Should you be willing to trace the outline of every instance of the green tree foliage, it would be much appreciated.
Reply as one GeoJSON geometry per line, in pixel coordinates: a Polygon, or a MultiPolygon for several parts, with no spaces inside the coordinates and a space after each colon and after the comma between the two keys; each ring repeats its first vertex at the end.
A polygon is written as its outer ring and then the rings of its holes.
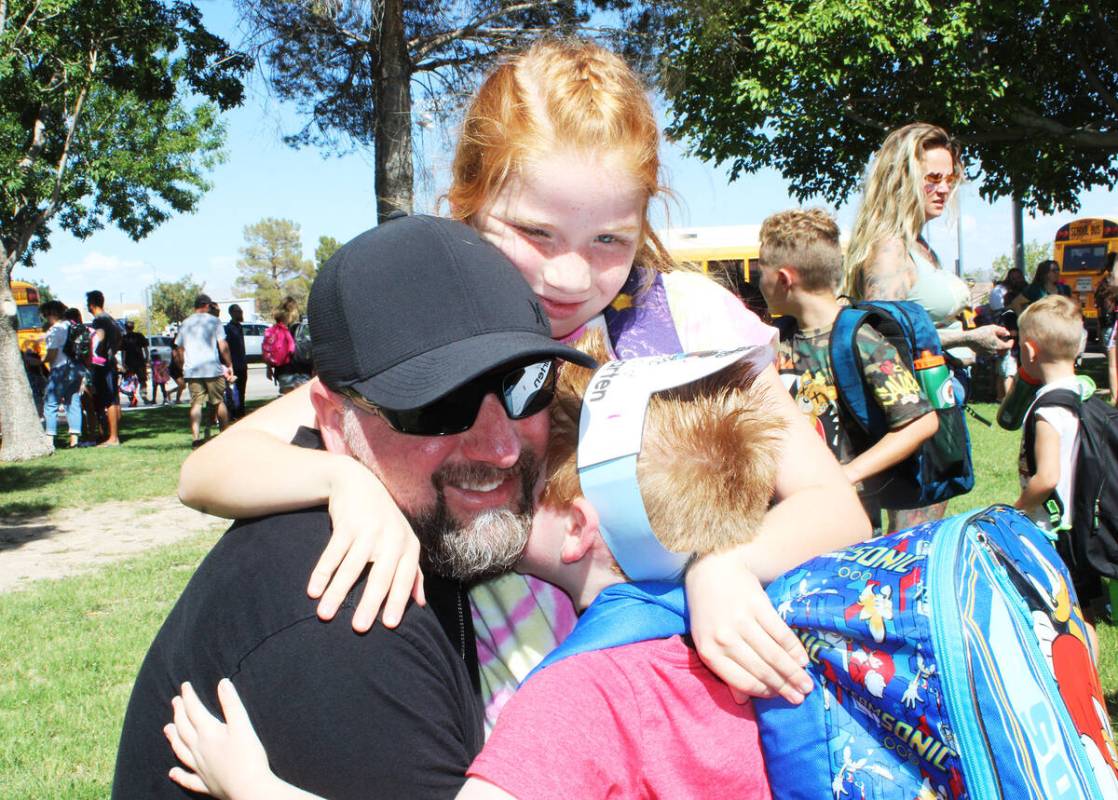
{"type": "MultiPolygon", "coordinates": [[[[1039,242],[1034,239],[1024,244],[1024,261],[1026,278],[1031,279],[1035,271],[1036,266],[1042,261],[1052,259],[1052,242],[1039,242]]],[[[997,256],[992,262],[991,267],[995,281],[1003,278],[1009,270],[1013,268],[1014,262],[1013,253],[997,256]]]]}
{"type": "Polygon", "coordinates": [[[152,336],[159,335],[167,328],[170,323],[170,319],[162,313],[151,309],[144,309],[130,318],[135,322],[137,331],[152,336]]]}
{"type": "Polygon", "coordinates": [[[203,293],[203,284],[197,282],[188,274],[176,281],[158,281],[150,287],[150,308],[153,330],[162,330],[167,324],[181,322],[194,312],[194,301],[198,294],[203,293]]]}
{"type": "Polygon", "coordinates": [[[413,95],[427,115],[446,118],[473,91],[479,73],[501,56],[544,34],[595,33],[642,63],[649,62],[651,35],[661,21],[660,4],[645,5],[627,0],[469,0],[453,3],[424,0],[237,0],[278,97],[292,101],[308,120],[301,130],[285,139],[292,146],[316,145],[332,152],[345,152],[355,147],[373,147],[375,160],[374,187],[380,221],[395,209],[411,213],[413,202],[413,95]],[[594,11],[608,11],[609,26],[589,28],[594,11]]]}
{"type": "MultiPolygon", "coordinates": [[[[197,7],[181,0],[0,0],[0,303],[10,300],[8,281],[14,263],[32,263],[33,253],[46,247],[51,230],[66,230],[82,238],[110,223],[138,240],[174,213],[192,210],[207,185],[203,175],[219,158],[222,132],[217,113],[242,101],[241,77],[251,62],[204,29],[197,7]]],[[[50,444],[42,434],[23,372],[16,337],[7,319],[0,315],[0,424],[4,432],[0,460],[28,458],[50,453],[50,444]]]]}
{"type": "Polygon", "coordinates": [[[972,174],[982,173],[981,194],[989,198],[1016,194],[1029,209],[1078,208],[1078,194],[1089,187],[1114,183],[1118,173],[1118,4],[1077,0],[943,0],[680,0],[666,54],[671,73],[666,82],[673,116],[670,134],[688,139],[699,157],[731,165],[733,177],[765,167],[777,167],[800,199],[818,195],[840,203],[855,189],[869,158],[889,130],[916,119],[941,124],[963,141],[972,174]]]}
{"type": "Polygon", "coordinates": [[[33,280],[29,282],[35,286],[38,291],[40,303],[58,299],[48,284],[42,281],[33,280]]]}
{"type": "Polygon", "coordinates": [[[334,238],[329,236],[320,236],[314,255],[316,273],[341,246],[340,242],[334,238]]]}
{"type": "Polygon", "coordinates": [[[285,296],[292,295],[304,311],[315,272],[315,262],[303,257],[300,227],[297,223],[284,219],[266,218],[244,228],[245,246],[240,250],[241,256],[237,264],[240,273],[235,284],[235,291],[251,294],[255,298],[257,313],[266,318],[285,296]]]}

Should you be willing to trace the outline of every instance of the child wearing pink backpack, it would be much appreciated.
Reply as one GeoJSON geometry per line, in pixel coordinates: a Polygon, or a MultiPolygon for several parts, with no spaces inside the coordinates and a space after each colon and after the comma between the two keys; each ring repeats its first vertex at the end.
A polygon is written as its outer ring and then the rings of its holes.
{"type": "Polygon", "coordinates": [[[274,311],[275,324],[267,329],[262,344],[262,357],[267,365],[269,379],[274,379],[279,386],[279,394],[286,394],[310,380],[313,372],[308,353],[302,352],[309,348],[309,339],[304,332],[306,325],[300,321],[301,314],[296,300],[289,295],[274,311]],[[307,340],[301,349],[298,337],[307,340]]]}

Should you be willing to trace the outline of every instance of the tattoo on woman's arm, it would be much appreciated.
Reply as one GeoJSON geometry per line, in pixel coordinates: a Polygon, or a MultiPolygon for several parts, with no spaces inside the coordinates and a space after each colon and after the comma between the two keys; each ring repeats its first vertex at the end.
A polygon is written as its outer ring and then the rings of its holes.
{"type": "Polygon", "coordinates": [[[904,275],[900,270],[892,269],[873,268],[867,271],[865,278],[865,298],[872,300],[904,300],[907,296],[909,287],[904,275]]]}
{"type": "Polygon", "coordinates": [[[907,252],[902,242],[895,238],[888,238],[877,243],[874,248],[871,257],[865,267],[864,280],[864,297],[870,300],[905,300],[912,285],[909,273],[907,252]]]}

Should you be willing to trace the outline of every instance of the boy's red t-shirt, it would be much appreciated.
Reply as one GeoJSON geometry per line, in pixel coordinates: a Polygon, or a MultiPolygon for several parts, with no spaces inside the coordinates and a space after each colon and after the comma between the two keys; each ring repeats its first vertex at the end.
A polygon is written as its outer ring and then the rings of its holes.
{"type": "Polygon", "coordinates": [[[548,667],[525,683],[503,710],[492,734],[467,774],[488,781],[520,799],[570,797],[771,798],[752,704],[736,705],[728,688],[704,666],[695,652],[679,636],[575,655],[548,667]]]}

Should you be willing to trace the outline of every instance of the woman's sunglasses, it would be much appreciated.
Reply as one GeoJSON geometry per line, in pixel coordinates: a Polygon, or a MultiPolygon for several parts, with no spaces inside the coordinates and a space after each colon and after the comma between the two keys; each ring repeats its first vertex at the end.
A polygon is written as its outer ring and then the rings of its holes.
{"type": "Polygon", "coordinates": [[[924,187],[926,192],[932,192],[941,184],[945,184],[949,191],[953,189],[958,180],[956,175],[952,173],[945,174],[941,173],[929,173],[924,176],[924,187]]]}
{"type": "Polygon", "coordinates": [[[342,393],[362,409],[382,417],[393,430],[403,434],[422,436],[443,436],[465,432],[473,426],[486,396],[493,393],[502,405],[510,420],[519,420],[532,416],[544,410],[553,399],[558,364],[551,359],[513,368],[502,368],[483,375],[425,406],[405,411],[395,411],[376,406],[351,389],[344,389],[342,393]]]}

